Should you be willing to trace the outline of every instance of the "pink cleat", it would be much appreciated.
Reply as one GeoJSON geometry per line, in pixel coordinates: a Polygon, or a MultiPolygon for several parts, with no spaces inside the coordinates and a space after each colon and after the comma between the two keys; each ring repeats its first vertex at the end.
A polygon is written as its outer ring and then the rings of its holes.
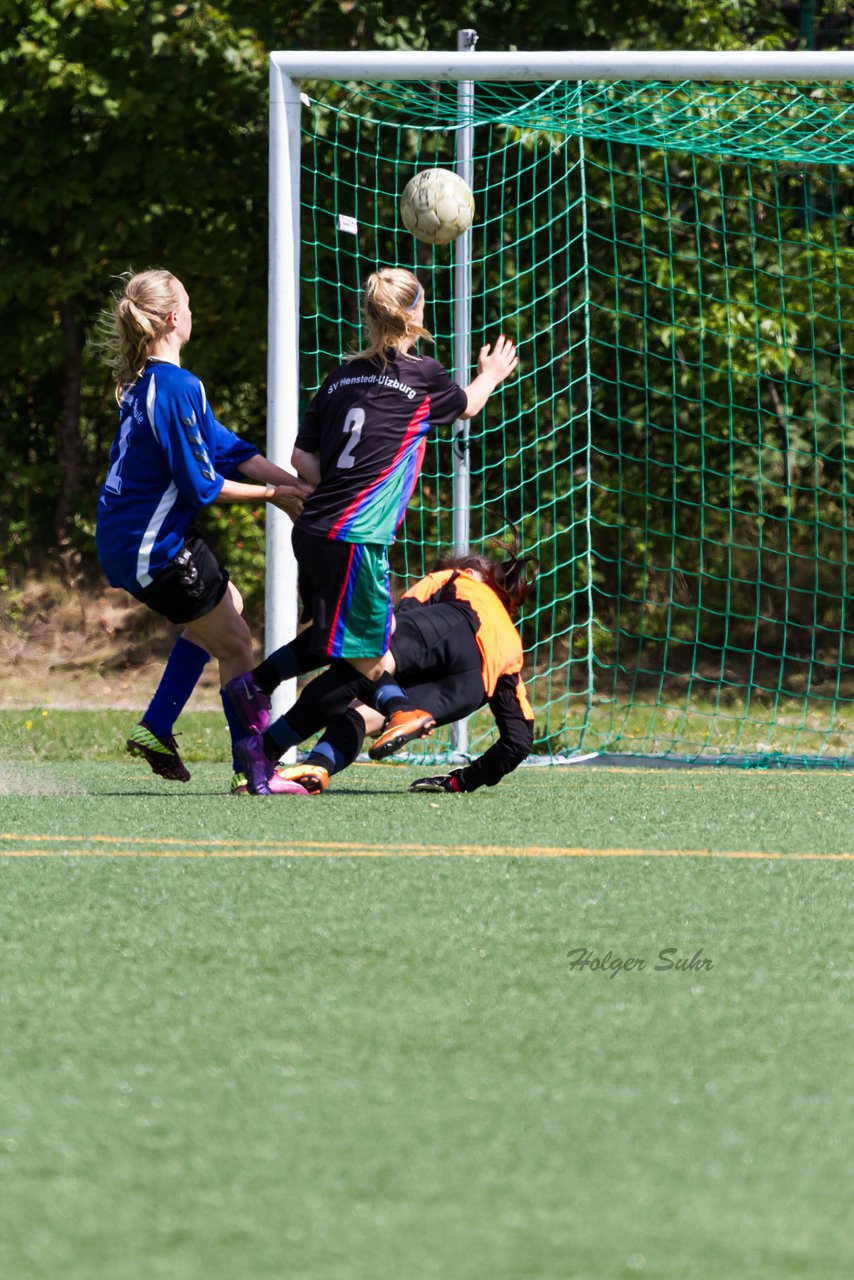
{"type": "Polygon", "coordinates": [[[229,681],[223,688],[223,693],[233,710],[242,728],[250,735],[261,735],[269,727],[271,702],[270,696],[262,691],[255,680],[253,673],[249,671],[229,681]]]}

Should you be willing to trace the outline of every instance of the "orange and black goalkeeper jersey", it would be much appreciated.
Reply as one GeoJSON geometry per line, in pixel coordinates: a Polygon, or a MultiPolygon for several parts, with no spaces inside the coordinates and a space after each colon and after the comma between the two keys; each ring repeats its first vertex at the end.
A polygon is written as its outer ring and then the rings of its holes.
{"type": "Polygon", "coordinates": [[[499,597],[487,583],[464,570],[448,569],[429,574],[404,593],[398,609],[436,603],[453,604],[463,611],[474,633],[481,657],[485,698],[495,719],[500,737],[484,754],[461,771],[465,790],[473,790],[482,785],[493,785],[525,759],[532,747],[534,716],[521,674],[524,660],[521,637],[499,597]]]}

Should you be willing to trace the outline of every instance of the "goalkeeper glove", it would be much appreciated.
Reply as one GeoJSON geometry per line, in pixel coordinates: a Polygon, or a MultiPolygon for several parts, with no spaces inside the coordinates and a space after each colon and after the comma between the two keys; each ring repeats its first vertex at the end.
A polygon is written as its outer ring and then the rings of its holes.
{"type": "Polygon", "coordinates": [[[461,777],[462,770],[455,770],[447,775],[439,775],[421,778],[414,781],[409,788],[409,792],[441,792],[458,793],[466,790],[461,777]]]}

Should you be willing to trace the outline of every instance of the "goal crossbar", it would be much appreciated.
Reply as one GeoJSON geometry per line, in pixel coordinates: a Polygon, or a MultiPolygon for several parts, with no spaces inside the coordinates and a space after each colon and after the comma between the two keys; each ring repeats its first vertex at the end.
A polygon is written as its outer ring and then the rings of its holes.
{"type": "Polygon", "coordinates": [[[295,79],[394,80],[505,80],[518,82],[560,79],[683,81],[687,80],[830,81],[849,79],[854,73],[854,52],[802,51],[738,51],[593,51],[478,53],[475,61],[467,54],[413,51],[377,52],[273,52],[269,59],[280,74],[295,79]]]}

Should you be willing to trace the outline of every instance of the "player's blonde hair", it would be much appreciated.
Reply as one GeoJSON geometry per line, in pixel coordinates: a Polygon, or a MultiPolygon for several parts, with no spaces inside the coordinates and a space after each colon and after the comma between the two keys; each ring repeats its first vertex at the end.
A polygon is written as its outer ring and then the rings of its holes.
{"type": "Polygon", "coordinates": [[[406,343],[421,340],[432,342],[432,334],[414,320],[414,311],[424,292],[415,274],[400,268],[386,268],[372,274],[367,280],[362,301],[362,314],[369,341],[367,346],[347,359],[376,359],[384,366],[387,362],[388,349],[398,349],[406,343]]]}
{"type": "Polygon", "coordinates": [[[169,332],[168,317],[178,304],[177,280],[168,270],[154,269],[138,273],[129,272],[123,273],[124,289],[114,300],[114,306],[109,321],[105,341],[109,354],[108,359],[116,384],[116,398],[120,401],[124,393],[140,376],[153,348],[169,332]]]}

